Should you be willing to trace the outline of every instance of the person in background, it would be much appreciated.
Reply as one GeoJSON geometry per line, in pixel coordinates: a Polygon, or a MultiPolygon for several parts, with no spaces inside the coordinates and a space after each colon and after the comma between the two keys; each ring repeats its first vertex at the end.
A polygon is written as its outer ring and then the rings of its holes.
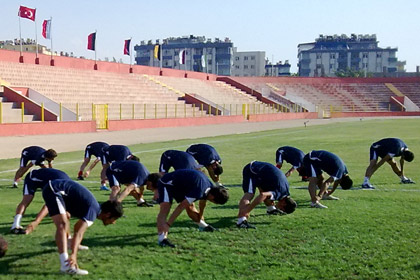
{"type": "Polygon", "coordinates": [[[52,149],[45,150],[44,148],[37,146],[30,146],[22,150],[20,162],[20,166],[15,175],[14,180],[13,188],[18,188],[18,183],[26,172],[34,165],[40,166],[42,168],[48,168],[46,167],[52,168],[52,164],[53,160],[57,157],[57,152],[52,149]],[[48,165],[45,165],[45,161],[46,161],[48,165]]]}
{"type": "Polygon", "coordinates": [[[366,170],[365,175],[364,181],[362,185],[362,189],[376,189],[370,182],[370,178],[376,171],[380,167],[386,162],[390,165],[394,173],[401,179],[401,183],[406,184],[410,184],[415,182],[404,175],[404,161],[411,162],[414,158],[414,154],[410,151],[405,143],[401,139],[395,138],[384,138],[372,144],[370,148],[370,163],[366,170]],[[400,168],[394,158],[394,157],[400,157],[400,168]],[[379,158],[381,158],[379,162],[378,161],[379,158]]]}

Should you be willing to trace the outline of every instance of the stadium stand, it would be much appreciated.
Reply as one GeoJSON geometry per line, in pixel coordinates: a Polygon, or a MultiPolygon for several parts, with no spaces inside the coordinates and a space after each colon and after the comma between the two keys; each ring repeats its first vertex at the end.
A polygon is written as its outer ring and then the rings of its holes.
{"type": "MultiPolygon", "coordinates": [[[[283,112],[322,112],[323,117],[325,112],[378,112],[401,111],[420,111],[420,78],[310,78],[288,77],[219,77],[202,73],[188,73],[172,69],[156,70],[152,67],[135,69],[137,71],[119,71],[117,63],[101,64],[105,70],[96,70],[86,67],[86,60],[67,57],[63,66],[50,66],[46,64],[20,63],[8,60],[12,53],[5,53],[4,60],[0,58],[0,82],[13,89],[20,88],[39,96],[48,103],[54,103],[55,109],[45,107],[58,119],[67,120],[96,120],[107,111],[108,120],[173,118],[196,117],[210,114],[219,115],[259,114],[283,112]],[[58,113],[60,104],[65,108],[67,119],[58,113]]],[[[18,117],[19,105],[1,97],[3,122],[22,122],[21,109],[18,117]]],[[[24,122],[40,119],[38,115],[25,117],[24,122]]]]}
{"type": "Polygon", "coordinates": [[[194,108],[179,99],[179,95],[167,89],[158,86],[143,75],[123,74],[90,70],[71,69],[39,65],[4,62],[0,61],[0,77],[9,83],[11,87],[28,87],[63,105],[70,110],[76,111],[76,104],[78,104],[79,115],[82,120],[92,120],[92,104],[109,104],[109,119],[148,118],[164,117],[175,113],[176,110],[180,112],[180,117],[197,115],[198,108],[194,108]],[[120,114],[120,107],[123,112],[120,114]],[[133,115],[133,105],[135,110],[133,115]]]}
{"type": "MultiPolygon", "coordinates": [[[[310,111],[326,110],[348,112],[398,111],[402,110],[401,106],[397,106],[391,101],[399,95],[386,84],[395,80],[392,79],[364,78],[357,79],[353,78],[278,78],[269,77],[265,78],[249,77],[234,77],[232,79],[257,91],[268,94],[275,93],[303,106],[310,111]]],[[[412,100],[417,106],[420,105],[418,98],[419,94],[420,81],[417,77],[413,79],[400,79],[400,82],[392,84],[397,88],[401,88],[401,92],[408,92],[404,95],[412,100]]]]}

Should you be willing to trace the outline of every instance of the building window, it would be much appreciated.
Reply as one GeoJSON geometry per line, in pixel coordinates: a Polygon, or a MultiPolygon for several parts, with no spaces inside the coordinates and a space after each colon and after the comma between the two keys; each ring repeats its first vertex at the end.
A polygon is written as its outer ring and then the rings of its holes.
{"type": "Polygon", "coordinates": [[[330,59],[335,59],[336,57],[335,53],[331,53],[330,55],[330,59]]]}
{"type": "Polygon", "coordinates": [[[251,65],[250,67],[251,69],[255,69],[255,65],[251,65]]]}
{"type": "Polygon", "coordinates": [[[334,69],[334,64],[330,64],[330,68],[329,66],[330,69],[334,69]]]}
{"type": "Polygon", "coordinates": [[[317,53],[316,56],[317,59],[321,59],[321,54],[319,53],[317,53]]]}
{"type": "Polygon", "coordinates": [[[363,53],[363,58],[368,58],[368,53],[363,53]]]}
{"type": "Polygon", "coordinates": [[[248,69],[248,65],[244,65],[244,69],[248,69]]]}
{"type": "Polygon", "coordinates": [[[236,56],[235,59],[235,61],[239,61],[240,59],[240,57],[236,56]]]}
{"type": "Polygon", "coordinates": [[[251,56],[251,60],[255,60],[255,56],[251,56]]]}
{"type": "Polygon", "coordinates": [[[244,60],[248,60],[248,56],[244,56],[244,60]]]}
{"type": "Polygon", "coordinates": [[[381,58],[382,57],[382,53],[377,53],[376,56],[377,58],[381,58]]]}
{"type": "Polygon", "coordinates": [[[240,69],[239,65],[236,65],[235,67],[236,69],[240,69]]]}

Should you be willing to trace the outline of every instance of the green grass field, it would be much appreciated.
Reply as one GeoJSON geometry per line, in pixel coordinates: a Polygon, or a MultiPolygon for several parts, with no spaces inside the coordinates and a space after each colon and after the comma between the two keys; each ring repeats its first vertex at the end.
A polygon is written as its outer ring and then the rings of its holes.
{"type": "MultiPolygon", "coordinates": [[[[418,158],[405,166],[406,175],[419,183],[404,186],[388,165],[381,167],[370,180],[378,189],[369,191],[360,189],[369,159],[369,148],[372,142],[385,137],[398,137],[403,139],[416,156],[420,158],[420,119],[386,120],[362,121],[267,131],[263,132],[192,140],[186,140],[129,146],[152,173],[157,171],[161,153],[168,149],[185,150],[191,143],[209,143],[217,149],[223,160],[224,173],[221,181],[229,187],[230,199],[224,206],[209,204],[206,210],[206,221],[221,230],[213,233],[199,232],[196,225],[183,212],[171,229],[169,237],[178,247],[174,249],[160,248],[157,244],[157,237],[155,224],[159,206],[151,208],[137,208],[133,198],[129,197],[124,201],[125,217],[105,228],[99,220],[86,232],[83,244],[90,246],[90,250],[79,252],[78,260],[80,267],[89,271],[89,275],[77,278],[92,279],[420,279],[420,179],[418,158]],[[325,149],[337,154],[344,160],[355,184],[353,189],[345,191],[338,189],[335,194],[341,200],[323,202],[329,209],[313,209],[309,207],[309,195],[305,185],[295,172],[290,178],[291,196],[298,202],[298,208],[293,214],[285,216],[267,216],[262,204],[252,212],[250,222],[257,226],[257,230],[239,230],[235,225],[239,201],[242,196],[242,168],[252,160],[274,162],[277,148],[284,145],[296,146],[305,152],[315,149],[325,149]]],[[[59,262],[54,240],[55,228],[50,218],[46,218],[33,234],[24,236],[8,234],[16,208],[22,197],[22,184],[18,190],[10,188],[15,171],[18,166],[18,159],[0,160],[0,233],[9,241],[9,250],[6,256],[0,260],[0,279],[40,279],[73,278],[58,274],[59,262]]],[[[60,154],[55,163],[55,167],[64,171],[75,179],[84,151],[60,154]]],[[[107,200],[108,193],[99,191],[99,167],[96,167],[84,185],[92,191],[100,202],[107,200]]],[[[42,204],[42,196],[38,191],[21,224],[26,226],[35,216],[42,204]]],[[[146,191],[146,199],[151,200],[151,193],[146,191]]],[[[290,166],[286,163],[283,171],[290,166]]]]}

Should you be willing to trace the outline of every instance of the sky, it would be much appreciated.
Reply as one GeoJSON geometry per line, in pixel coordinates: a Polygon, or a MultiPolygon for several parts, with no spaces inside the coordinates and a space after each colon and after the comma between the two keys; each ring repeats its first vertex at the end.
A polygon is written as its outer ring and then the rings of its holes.
{"type": "MultiPolygon", "coordinates": [[[[267,59],[274,62],[289,60],[292,74],[297,72],[297,44],[312,42],[321,34],[327,35],[342,34],[376,34],[381,48],[398,47],[397,57],[401,61],[406,61],[406,70],[413,73],[420,64],[420,22],[418,18],[420,7],[420,0],[354,0],[350,1],[336,0],[214,0],[210,1],[194,0],[162,0],[158,1],[132,0],[74,0],[70,1],[48,0],[24,0],[18,1],[0,0],[0,40],[19,38],[19,19],[17,15],[20,5],[36,9],[36,30],[39,44],[50,47],[51,41],[44,39],[41,35],[43,20],[52,17],[52,42],[54,51],[72,52],[76,57],[83,56],[89,59],[95,59],[95,52],[87,50],[87,36],[97,30],[97,58],[103,60],[107,57],[130,64],[130,57],[123,55],[124,40],[132,38],[132,47],[142,41],[194,35],[212,39],[229,37],[238,51],[265,51],[267,59]]],[[[27,19],[21,19],[21,37],[35,39],[35,23],[27,19]]]]}

